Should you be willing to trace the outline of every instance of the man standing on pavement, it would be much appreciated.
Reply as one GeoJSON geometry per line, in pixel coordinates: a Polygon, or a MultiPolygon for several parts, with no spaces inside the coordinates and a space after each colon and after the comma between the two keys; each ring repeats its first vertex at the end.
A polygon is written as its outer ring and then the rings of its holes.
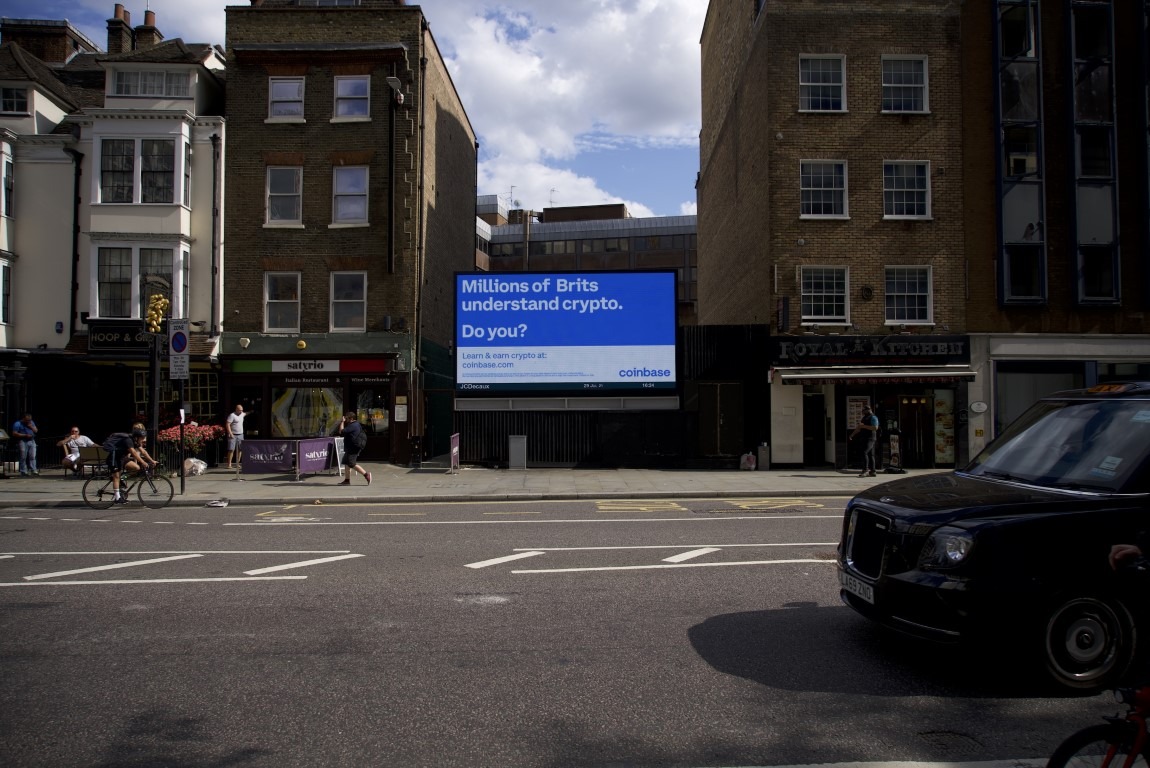
{"type": "Polygon", "coordinates": [[[347,411],[340,423],[340,433],[344,438],[344,452],[343,463],[347,468],[348,476],[338,484],[349,486],[353,470],[363,475],[368,485],[371,485],[372,475],[358,464],[358,456],[366,445],[367,436],[354,411],[347,411]]]}
{"type": "Polygon", "coordinates": [[[19,458],[19,474],[24,477],[31,475],[38,476],[36,437],[39,429],[34,422],[31,413],[25,413],[23,418],[14,423],[12,430],[18,442],[19,458]]]}
{"type": "Polygon", "coordinates": [[[876,477],[876,457],[875,453],[879,423],[870,406],[866,405],[863,409],[863,413],[859,424],[850,435],[851,440],[862,431],[866,431],[866,443],[864,453],[864,468],[859,477],[876,477]]]}
{"type": "Polygon", "coordinates": [[[227,469],[233,469],[233,453],[236,464],[240,464],[244,431],[244,422],[245,414],[242,404],[237,404],[233,413],[229,414],[226,420],[228,431],[227,469]]]}

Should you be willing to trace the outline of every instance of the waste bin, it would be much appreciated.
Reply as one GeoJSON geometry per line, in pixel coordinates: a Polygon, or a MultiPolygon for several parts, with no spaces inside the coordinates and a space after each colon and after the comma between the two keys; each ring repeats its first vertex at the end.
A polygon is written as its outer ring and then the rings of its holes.
{"type": "Polygon", "coordinates": [[[509,435],[509,453],[508,468],[514,470],[519,469],[526,470],[526,435],[509,435]]]}
{"type": "Polygon", "coordinates": [[[757,470],[768,470],[770,467],[770,446],[766,443],[762,443],[757,449],[757,470]]]}

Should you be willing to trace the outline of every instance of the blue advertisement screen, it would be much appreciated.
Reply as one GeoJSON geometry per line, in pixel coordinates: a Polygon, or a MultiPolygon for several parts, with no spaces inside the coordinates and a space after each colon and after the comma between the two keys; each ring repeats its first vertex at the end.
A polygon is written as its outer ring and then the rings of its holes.
{"type": "Polygon", "coordinates": [[[456,275],[456,390],[474,393],[543,390],[667,390],[676,388],[675,352],[676,332],[676,274],[669,271],[642,272],[548,273],[462,273],[456,275]]]}

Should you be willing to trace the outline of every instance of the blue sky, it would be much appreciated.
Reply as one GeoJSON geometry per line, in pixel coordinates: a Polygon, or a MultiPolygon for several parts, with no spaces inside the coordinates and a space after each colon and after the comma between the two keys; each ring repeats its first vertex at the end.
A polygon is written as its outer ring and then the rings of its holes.
{"type": "MultiPolygon", "coordinates": [[[[694,214],[700,119],[699,40],[708,0],[424,0],[418,3],[423,9],[480,141],[479,193],[513,197],[527,208],[624,202],[634,216],[694,214]]],[[[155,10],[157,27],[166,38],[224,45],[226,4],[248,5],[240,0],[121,0],[135,25],[142,23],[145,9],[155,10]]],[[[2,15],[14,18],[67,19],[102,48],[106,42],[106,19],[111,18],[116,0],[4,0],[2,15]]]]}

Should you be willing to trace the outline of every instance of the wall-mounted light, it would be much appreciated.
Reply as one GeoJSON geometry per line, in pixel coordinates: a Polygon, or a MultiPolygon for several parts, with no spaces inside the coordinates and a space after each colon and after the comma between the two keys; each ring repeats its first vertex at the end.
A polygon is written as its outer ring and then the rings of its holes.
{"type": "Polygon", "coordinates": [[[307,341],[301,339],[296,342],[296,349],[303,350],[307,348],[307,341]]]}
{"type": "Polygon", "coordinates": [[[63,333],[63,322],[58,320],[55,324],[55,331],[58,335],[63,333]]]}
{"type": "Polygon", "coordinates": [[[238,341],[240,348],[246,350],[250,345],[251,339],[247,337],[242,337],[238,339],[238,341]]]}

